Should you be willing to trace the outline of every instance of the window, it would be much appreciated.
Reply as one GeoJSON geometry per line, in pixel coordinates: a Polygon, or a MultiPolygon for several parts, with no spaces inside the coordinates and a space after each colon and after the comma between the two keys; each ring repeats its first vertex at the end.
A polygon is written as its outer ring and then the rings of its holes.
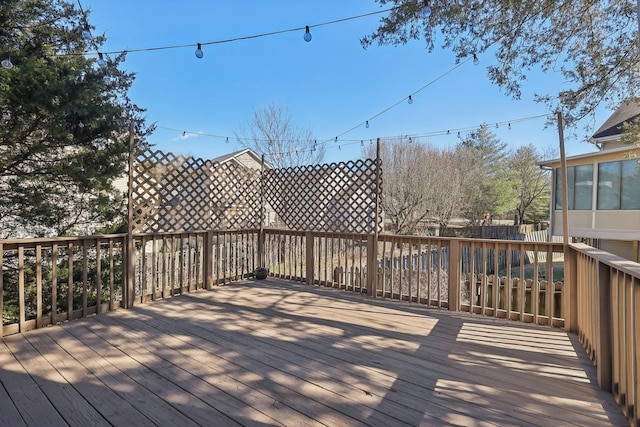
{"type": "MultiPolygon", "coordinates": [[[[568,206],[568,210],[591,210],[593,207],[593,165],[582,165],[567,168],[568,206]]],[[[556,182],[555,209],[562,209],[562,185],[561,168],[556,168],[556,182]]]]}
{"type": "Polygon", "coordinates": [[[620,162],[607,162],[598,165],[598,197],[597,208],[600,210],[610,210],[619,208],[620,174],[620,162]]]}
{"type": "Polygon", "coordinates": [[[598,169],[598,195],[597,208],[600,210],[621,210],[640,209],[640,169],[637,160],[626,160],[624,161],[608,162],[599,164],[598,169]]]}

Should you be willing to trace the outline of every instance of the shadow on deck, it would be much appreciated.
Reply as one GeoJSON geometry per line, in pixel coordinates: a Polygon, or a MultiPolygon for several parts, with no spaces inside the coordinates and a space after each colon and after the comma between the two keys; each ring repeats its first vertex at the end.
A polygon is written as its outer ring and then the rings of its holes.
{"type": "Polygon", "coordinates": [[[154,302],[7,337],[0,342],[0,425],[29,425],[329,425],[537,425],[628,425],[611,394],[597,389],[595,369],[574,335],[555,329],[435,309],[403,302],[381,300],[321,287],[308,287],[274,279],[247,281],[154,302]]]}

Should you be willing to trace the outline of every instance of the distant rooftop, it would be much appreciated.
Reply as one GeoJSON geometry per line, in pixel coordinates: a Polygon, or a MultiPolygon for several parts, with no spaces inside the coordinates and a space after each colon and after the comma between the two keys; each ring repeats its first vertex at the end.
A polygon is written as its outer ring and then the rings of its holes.
{"type": "Polygon", "coordinates": [[[631,121],[640,116],[640,103],[636,100],[631,101],[624,101],[621,105],[592,136],[592,139],[597,140],[614,136],[622,134],[622,125],[626,122],[631,121]]]}

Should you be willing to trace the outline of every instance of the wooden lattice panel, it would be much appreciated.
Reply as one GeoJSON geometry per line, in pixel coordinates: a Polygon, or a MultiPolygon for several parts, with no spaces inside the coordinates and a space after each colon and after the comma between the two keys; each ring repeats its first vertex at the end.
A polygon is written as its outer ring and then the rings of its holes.
{"type": "Polygon", "coordinates": [[[260,213],[260,171],[231,162],[221,164],[190,157],[157,151],[147,151],[138,155],[133,168],[132,193],[133,217],[133,232],[140,232],[253,228],[259,227],[260,213]]]}
{"type": "Polygon", "coordinates": [[[377,231],[381,230],[381,215],[376,215],[377,167],[375,160],[363,160],[290,168],[265,170],[263,176],[264,194],[266,201],[288,228],[296,230],[365,233],[374,233],[378,218],[377,231]]]}

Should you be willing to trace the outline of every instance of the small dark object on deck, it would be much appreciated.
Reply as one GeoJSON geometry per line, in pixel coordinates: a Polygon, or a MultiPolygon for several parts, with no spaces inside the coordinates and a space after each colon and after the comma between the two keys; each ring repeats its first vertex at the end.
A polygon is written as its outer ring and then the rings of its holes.
{"type": "Polygon", "coordinates": [[[262,280],[267,278],[268,274],[268,269],[264,267],[259,267],[254,270],[253,275],[256,279],[262,280]]]}

